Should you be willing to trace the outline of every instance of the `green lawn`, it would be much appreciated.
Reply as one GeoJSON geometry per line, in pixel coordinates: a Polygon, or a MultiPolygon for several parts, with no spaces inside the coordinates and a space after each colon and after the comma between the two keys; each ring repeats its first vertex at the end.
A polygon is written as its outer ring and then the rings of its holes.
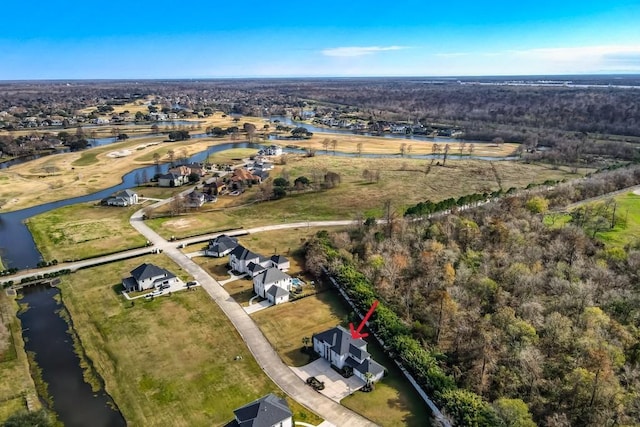
{"type": "Polygon", "coordinates": [[[129,217],[141,206],[127,207],[98,206],[95,201],[59,208],[27,219],[27,224],[44,259],[49,261],[55,259],[59,261],[84,259],[107,253],[144,246],[146,239],[132,228],[129,223],[129,217]]]}
{"type": "Polygon", "coordinates": [[[631,192],[626,194],[618,196],[614,198],[617,204],[616,213],[616,220],[614,228],[606,231],[601,231],[596,234],[596,237],[608,245],[623,247],[627,245],[640,242],[640,195],[631,192]]]}
{"type": "MultiPolygon", "coordinates": [[[[276,306],[251,315],[287,365],[301,366],[309,362],[308,356],[300,352],[303,337],[325,330],[340,324],[347,325],[347,319],[350,312],[349,306],[334,289],[290,303],[276,306]]],[[[389,375],[376,384],[376,390],[370,393],[357,392],[341,401],[343,405],[383,426],[428,426],[430,414],[425,404],[402,374],[384,354],[374,340],[368,339],[368,350],[374,359],[384,365],[389,371],[389,375]]]]}
{"type": "MultiPolygon", "coordinates": [[[[118,293],[122,277],[139,264],[146,261],[167,268],[183,279],[189,279],[182,270],[161,254],[124,261],[80,271],[64,278],[61,286],[63,301],[71,314],[75,327],[89,357],[104,380],[107,389],[123,413],[129,425],[152,426],[202,426],[221,425],[233,418],[233,410],[269,392],[278,392],[277,388],[262,371],[225,315],[202,289],[180,292],[151,301],[137,300],[134,306],[118,293]]],[[[317,424],[321,419],[293,403],[292,408],[297,419],[317,424]]]]}

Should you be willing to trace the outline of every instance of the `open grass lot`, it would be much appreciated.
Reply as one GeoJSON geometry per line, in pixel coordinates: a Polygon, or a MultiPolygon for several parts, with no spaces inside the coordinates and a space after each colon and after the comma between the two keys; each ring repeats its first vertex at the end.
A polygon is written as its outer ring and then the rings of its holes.
{"type": "Polygon", "coordinates": [[[115,207],[97,206],[94,201],[60,208],[29,218],[27,224],[44,259],[49,261],[55,259],[60,261],[84,259],[121,250],[129,249],[143,246],[147,240],[129,225],[129,217],[142,206],[126,207],[115,207]]]}
{"type": "MultiPolygon", "coordinates": [[[[346,320],[350,309],[335,290],[330,290],[291,303],[275,306],[251,315],[265,335],[276,349],[286,364],[294,366],[301,366],[309,362],[308,356],[301,352],[302,338],[330,328],[340,324],[347,325],[346,320]]],[[[376,384],[375,391],[368,393],[358,392],[342,400],[342,404],[383,426],[428,426],[429,410],[392,362],[383,356],[372,340],[368,340],[368,350],[374,358],[389,370],[389,375],[376,384]]]]}
{"type": "MultiPolygon", "coordinates": [[[[336,141],[336,152],[358,153],[358,143],[362,143],[362,153],[385,154],[401,154],[401,145],[405,144],[407,156],[416,155],[429,155],[433,153],[433,144],[437,144],[442,152],[447,143],[397,138],[391,138],[345,134],[327,133],[315,133],[310,139],[301,139],[279,140],[275,143],[282,145],[294,145],[303,148],[311,148],[322,154],[330,154],[334,151],[331,143],[325,151],[324,141],[336,141]]],[[[505,157],[514,154],[519,144],[507,143],[500,145],[488,143],[474,142],[473,156],[505,157]]],[[[460,155],[459,144],[450,142],[450,158],[460,155]]],[[[470,142],[467,142],[461,155],[468,156],[468,149],[470,142]]]]}
{"type": "Polygon", "coordinates": [[[256,155],[257,151],[256,149],[248,148],[236,148],[228,150],[223,151],[210,155],[207,159],[207,161],[213,164],[237,164],[241,160],[256,155]]]}
{"type": "MultiPolygon", "coordinates": [[[[106,383],[107,389],[131,426],[192,426],[221,425],[233,418],[233,409],[277,389],[264,374],[244,345],[241,338],[221,311],[202,289],[181,292],[151,301],[137,301],[133,306],[117,292],[121,278],[142,262],[151,262],[169,269],[183,279],[188,279],[182,270],[161,254],[134,259],[80,271],[64,278],[61,285],[62,295],[87,354],[106,383]],[[241,356],[242,360],[233,360],[237,356],[241,356]]],[[[307,412],[301,416],[302,408],[297,404],[292,407],[297,419],[315,423],[321,421],[314,415],[307,412]]]]}
{"type": "Polygon", "coordinates": [[[36,397],[35,385],[31,379],[27,357],[24,348],[24,343],[22,338],[20,321],[16,316],[18,305],[15,300],[6,296],[4,292],[0,292],[0,320],[5,326],[9,334],[0,334],[0,381],[0,423],[4,422],[7,418],[16,412],[27,409],[25,396],[30,395],[32,401],[36,407],[40,408],[40,403],[36,397]]]}
{"type": "MultiPolygon", "coordinates": [[[[271,177],[278,177],[285,168],[292,182],[296,177],[304,175],[311,178],[313,171],[329,170],[340,173],[342,182],[338,187],[323,192],[299,193],[293,192],[279,200],[208,212],[195,212],[187,216],[173,218],[169,217],[150,220],[148,224],[165,237],[175,236],[179,237],[232,228],[249,227],[274,223],[337,219],[353,219],[359,214],[378,217],[382,215],[384,200],[391,200],[393,208],[401,215],[407,207],[428,199],[434,201],[479,192],[489,192],[499,188],[524,187],[531,183],[541,183],[548,179],[572,179],[588,171],[580,169],[579,174],[572,174],[568,169],[506,161],[502,162],[491,162],[475,160],[450,161],[446,167],[432,166],[429,173],[425,173],[430,161],[414,159],[373,159],[317,156],[312,158],[298,157],[290,159],[285,166],[280,166],[272,171],[271,177]],[[362,178],[364,169],[380,171],[380,182],[370,182],[362,178]]],[[[249,202],[257,191],[256,185],[243,194],[238,203],[249,202]]]]}
{"type": "Polygon", "coordinates": [[[602,241],[608,245],[614,246],[623,247],[629,244],[640,242],[640,195],[631,192],[614,198],[617,204],[616,215],[618,219],[614,228],[606,231],[601,231],[596,234],[596,238],[602,241]]]}

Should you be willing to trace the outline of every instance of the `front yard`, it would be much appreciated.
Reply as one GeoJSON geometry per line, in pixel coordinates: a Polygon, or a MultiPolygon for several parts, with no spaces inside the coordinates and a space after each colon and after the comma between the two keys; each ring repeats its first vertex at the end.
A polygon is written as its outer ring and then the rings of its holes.
{"type": "MultiPolygon", "coordinates": [[[[291,366],[301,366],[309,363],[309,356],[301,352],[303,336],[310,337],[314,333],[320,332],[340,324],[347,326],[350,309],[337,292],[333,289],[292,302],[272,307],[251,315],[285,363],[291,366]]],[[[367,339],[369,351],[374,359],[386,367],[390,373],[376,384],[374,392],[357,392],[341,401],[343,405],[384,426],[424,426],[429,425],[430,414],[427,407],[390,359],[383,354],[373,339],[367,339]]]]}

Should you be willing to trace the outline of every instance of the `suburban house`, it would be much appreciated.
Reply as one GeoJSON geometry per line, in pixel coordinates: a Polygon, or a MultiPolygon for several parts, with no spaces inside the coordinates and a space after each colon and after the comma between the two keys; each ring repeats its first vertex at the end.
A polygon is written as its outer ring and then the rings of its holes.
{"type": "Polygon", "coordinates": [[[227,192],[227,187],[225,183],[217,178],[212,178],[211,180],[207,180],[203,186],[203,190],[209,194],[217,196],[223,194],[227,192]]]}
{"type": "Polygon", "coordinates": [[[367,372],[372,375],[371,380],[375,382],[382,378],[384,374],[385,368],[372,359],[367,351],[367,343],[362,339],[353,339],[350,332],[341,325],[326,331],[313,335],[312,339],[315,352],[321,357],[328,361],[334,366],[340,369],[352,370],[356,376],[366,382],[367,372]]]}
{"type": "Polygon", "coordinates": [[[162,268],[156,266],[152,264],[144,263],[134,269],[130,272],[131,276],[123,279],[123,286],[127,292],[134,291],[141,291],[149,289],[156,288],[166,285],[172,285],[176,283],[180,283],[180,280],[172,273],[162,268]]]}
{"type": "Polygon", "coordinates": [[[181,186],[188,183],[188,175],[180,175],[173,173],[169,173],[158,176],[158,185],[161,187],[176,187],[181,186]]]}
{"type": "Polygon", "coordinates": [[[247,249],[241,245],[237,245],[229,254],[229,264],[232,269],[240,273],[247,273],[254,277],[263,270],[273,267],[284,271],[290,267],[290,262],[284,257],[280,255],[274,255],[270,258],[262,256],[247,249]]]}
{"type": "Polygon", "coordinates": [[[206,201],[206,197],[204,193],[194,190],[187,194],[184,198],[184,203],[186,207],[191,208],[198,208],[202,206],[206,201]]]}
{"type": "Polygon", "coordinates": [[[182,165],[190,169],[190,173],[195,173],[202,177],[206,174],[206,172],[202,164],[198,163],[190,163],[188,164],[182,165]]]}
{"type": "Polygon", "coordinates": [[[253,279],[254,290],[256,294],[274,304],[278,304],[289,300],[289,293],[291,289],[291,277],[277,268],[275,267],[270,267],[256,275],[253,279]]]}
{"type": "Polygon", "coordinates": [[[228,255],[237,245],[238,247],[238,242],[236,238],[223,234],[211,240],[210,240],[207,248],[205,251],[206,256],[218,257],[222,257],[228,255]]]}
{"type": "Polygon", "coordinates": [[[243,167],[234,169],[233,173],[230,179],[231,185],[233,188],[238,189],[250,184],[257,184],[261,183],[261,177],[253,174],[247,169],[243,167]]]}
{"type": "Polygon", "coordinates": [[[252,252],[241,245],[237,245],[229,254],[229,264],[231,269],[239,273],[248,273],[248,267],[250,263],[260,264],[260,260],[261,256],[257,254],[252,252]]]}
{"type": "Polygon", "coordinates": [[[266,147],[262,149],[258,152],[259,155],[272,156],[278,156],[282,154],[283,152],[282,147],[281,147],[277,145],[271,145],[268,147],[266,147]]]}
{"type": "Polygon", "coordinates": [[[292,413],[286,401],[271,393],[244,406],[234,410],[235,419],[226,426],[228,427],[293,427],[292,413]]]}
{"type": "Polygon", "coordinates": [[[134,192],[128,189],[116,193],[106,198],[101,200],[101,205],[112,206],[120,206],[124,207],[133,205],[138,203],[138,195],[134,192]]]}
{"type": "Polygon", "coordinates": [[[192,172],[191,168],[187,166],[183,165],[173,167],[168,170],[168,173],[172,173],[178,175],[186,176],[188,177],[192,172]]]}

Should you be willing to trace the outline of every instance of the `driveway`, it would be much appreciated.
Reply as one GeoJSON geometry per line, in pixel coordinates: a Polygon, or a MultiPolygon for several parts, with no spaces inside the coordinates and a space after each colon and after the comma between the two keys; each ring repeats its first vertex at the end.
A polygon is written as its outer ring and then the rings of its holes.
{"type": "Polygon", "coordinates": [[[324,382],[325,388],[319,392],[338,403],[344,398],[363,387],[366,383],[354,375],[349,378],[344,378],[337,372],[331,368],[330,363],[326,360],[321,358],[301,367],[291,367],[292,371],[305,382],[308,377],[315,376],[319,381],[324,382]]]}

